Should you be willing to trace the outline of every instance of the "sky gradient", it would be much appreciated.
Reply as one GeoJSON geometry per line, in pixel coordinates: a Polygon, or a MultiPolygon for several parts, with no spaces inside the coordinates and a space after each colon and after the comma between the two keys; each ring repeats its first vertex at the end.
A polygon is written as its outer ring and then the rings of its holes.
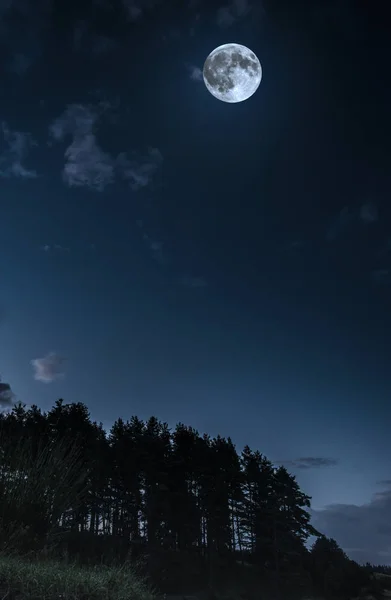
{"type": "Polygon", "coordinates": [[[314,526],[337,541],[354,560],[391,564],[390,369],[391,295],[390,120],[391,90],[388,78],[390,54],[389,34],[380,5],[344,0],[306,2],[234,0],[230,3],[195,0],[180,3],[139,0],[90,0],[64,14],[52,0],[42,0],[35,6],[16,0],[0,4],[2,86],[0,92],[0,194],[2,234],[0,238],[0,369],[4,404],[12,398],[48,410],[58,398],[88,404],[92,418],[109,427],[117,417],[155,416],[173,426],[180,421],[212,435],[231,436],[239,450],[246,444],[289,468],[312,499],[314,526]],[[233,41],[249,46],[260,59],[264,75],[256,95],[239,105],[220,102],[207,92],[201,76],[204,60],[215,47],[233,41]]]}

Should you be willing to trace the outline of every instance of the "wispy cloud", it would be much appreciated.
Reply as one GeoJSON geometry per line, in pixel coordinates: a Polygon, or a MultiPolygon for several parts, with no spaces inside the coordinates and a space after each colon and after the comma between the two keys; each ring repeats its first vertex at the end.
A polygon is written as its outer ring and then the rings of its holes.
{"type": "Polygon", "coordinates": [[[161,265],[165,265],[169,262],[168,257],[163,248],[163,243],[155,239],[153,239],[145,233],[143,235],[143,240],[150,252],[153,259],[161,265]]]}
{"type": "Polygon", "coordinates": [[[99,108],[89,105],[73,104],[68,106],[64,112],[52,123],[49,129],[51,136],[57,141],[62,141],[64,137],[69,135],[73,137],[78,136],[82,137],[91,134],[93,128],[99,118],[100,114],[99,108]]]}
{"type": "Polygon", "coordinates": [[[327,467],[335,466],[338,464],[338,460],[332,458],[324,457],[302,457],[297,459],[281,461],[275,461],[278,463],[282,463],[284,466],[293,468],[302,469],[324,468],[327,467]]]}
{"type": "Polygon", "coordinates": [[[11,389],[11,386],[7,383],[2,382],[0,377],[0,408],[5,408],[9,407],[13,404],[15,396],[11,389]]]}
{"type": "Polygon", "coordinates": [[[0,155],[0,177],[6,178],[13,177],[25,178],[29,179],[37,177],[36,171],[28,169],[23,164],[28,154],[30,147],[37,145],[29,133],[15,131],[11,131],[5,122],[2,122],[1,129],[3,135],[4,147],[0,155]]]}
{"type": "Polygon", "coordinates": [[[376,204],[372,202],[362,204],[359,208],[350,208],[347,206],[343,207],[335,219],[331,223],[327,229],[326,234],[326,239],[331,242],[335,241],[339,237],[346,234],[351,229],[360,225],[360,224],[369,225],[377,222],[378,218],[378,210],[376,204]]]}
{"type": "Polygon", "coordinates": [[[34,371],[34,379],[46,383],[50,383],[64,376],[64,371],[63,367],[66,359],[53,352],[51,352],[41,358],[36,358],[31,361],[34,371]]]}
{"type": "Polygon", "coordinates": [[[114,183],[116,175],[128,182],[132,190],[137,190],[150,184],[152,178],[162,161],[162,156],[158,148],[149,148],[145,156],[137,155],[130,159],[125,152],[121,153],[115,158],[101,149],[96,137],[97,122],[111,109],[108,102],[101,102],[96,106],[75,104],[68,107],[60,117],[54,121],[50,127],[50,136],[56,141],[61,141],[70,136],[72,141],[65,151],[65,164],[63,170],[63,181],[70,186],[83,186],[102,193],[110,184],[114,183]]]}
{"type": "Polygon", "coordinates": [[[113,161],[109,155],[102,150],[98,144],[93,130],[106,107],[100,104],[94,107],[90,105],[73,104],[67,107],[63,114],[52,123],[49,130],[52,138],[56,141],[61,141],[68,136],[72,137],[72,143],[66,148],[64,156],[66,160],[63,170],[63,181],[70,186],[84,186],[96,191],[103,191],[114,179],[114,170],[113,161]]]}
{"type": "Polygon", "coordinates": [[[187,67],[189,74],[190,79],[194,81],[199,82],[203,81],[203,74],[202,69],[196,66],[192,65],[187,65],[187,67]]]}
{"type": "Polygon", "coordinates": [[[68,247],[63,246],[59,244],[55,244],[49,245],[51,244],[46,244],[42,246],[41,245],[41,250],[45,252],[46,253],[52,253],[54,252],[66,254],[70,253],[70,248],[68,247]]]}
{"type": "Polygon", "coordinates": [[[160,151],[156,148],[149,148],[145,156],[132,158],[128,158],[125,153],[121,153],[116,159],[114,163],[116,169],[121,177],[128,182],[132,190],[136,191],[149,185],[152,181],[153,177],[163,161],[163,157],[160,151]]]}
{"type": "Polygon", "coordinates": [[[251,6],[248,0],[231,0],[231,2],[223,6],[218,9],[216,18],[218,27],[227,28],[233,25],[237,21],[242,18],[247,16],[251,10],[251,6]]]}
{"type": "Polygon", "coordinates": [[[391,563],[391,489],[374,494],[370,502],[364,505],[340,504],[326,506],[324,510],[311,510],[312,522],[315,527],[329,537],[336,539],[342,548],[355,560],[362,563],[368,561],[375,564],[391,563]]]}
{"type": "Polygon", "coordinates": [[[97,191],[103,191],[110,184],[114,182],[114,169],[111,157],[101,149],[97,143],[95,135],[90,133],[81,137],[75,136],[70,146],[66,149],[65,154],[66,161],[63,172],[63,179],[70,187],[75,186],[79,186],[88,187],[97,191]]]}
{"type": "Polygon", "coordinates": [[[130,21],[135,21],[139,19],[143,16],[149,11],[161,3],[161,0],[121,0],[127,16],[130,21]]]}

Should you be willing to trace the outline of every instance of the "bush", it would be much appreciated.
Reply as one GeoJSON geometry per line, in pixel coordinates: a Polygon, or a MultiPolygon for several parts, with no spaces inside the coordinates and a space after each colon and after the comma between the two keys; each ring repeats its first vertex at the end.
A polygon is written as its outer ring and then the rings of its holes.
{"type": "Polygon", "coordinates": [[[75,510],[86,492],[86,482],[88,474],[83,468],[78,445],[73,441],[64,439],[40,442],[34,449],[30,438],[23,436],[16,444],[10,444],[8,440],[0,439],[0,551],[25,553],[34,550],[39,552],[46,546],[53,544],[58,527],[58,520],[70,506],[75,510]]]}

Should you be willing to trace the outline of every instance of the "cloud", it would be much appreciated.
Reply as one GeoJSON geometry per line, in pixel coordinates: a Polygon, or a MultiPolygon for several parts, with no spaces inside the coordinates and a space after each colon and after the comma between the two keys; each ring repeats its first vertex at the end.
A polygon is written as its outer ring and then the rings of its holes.
{"type": "Polygon", "coordinates": [[[339,544],[351,558],[361,563],[368,561],[374,564],[391,564],[391,489],[374,494],[370,502],[363,505],[336,504],[327,506],[322,510],[312,510],[312,525],[327,536],[336,539],[339,544]]]}
{"type": "Polygon", "coordinates": [[[63,365],[66,359],[53,352],[51,352],[44,357],[34,359],[30,362],[34,369],[34,379],[46,383],[50,383],[64,376],[63,365]]]}
{"type": "Polygon", "coordinates": [[[109,113],[111,106],[109,102],[101,102],[96,106],[76,104],[68,106],[62,115],[52,123],[49,129],[52,139],[59,142],[68,137],[72,137],[72,142],[66,149],[64,155],[66,160],[63,170],[63,180],[69,186],[87,187],[98,192],[103,192],[107,186],[115,182],[116,175],[129,182],[131,189],[135,191],[150,184],[152,178],[162,161],[162,156],[158,148],[149,148],[145,157],[128,158],[127,153],[121,153],[115,158],[101,148],[97,141],[96,134],[97,125],[104,113],[109,113]]]}
{"type": "Polygon", "coordinates": [[[145,243],[149,249],[154,260],[156,260],[160,265],[165,265],[169,262],[167,256],[163,250],[163,243],[159,241],[153,239],[145,233],[143,235],[144,244],[145,243]]]}
{"type": "Polygon", "coordinates": [[[303,457],[295,459],[284,461],[276,461],[284,464],[284,466],[294,468],[301,469],[322,468],[326,467],[335,466],[338,464],[338,460],[332,458],[320,457],[303,457]]]}
{"type": "Polygon", "coordinates": [[[0,177],[6,178],[11,177],[15,177],[31,179],[37,177],[36,171],[27,169],[23,164],[26,157],[31,146],[37,145],[29,133],[13,131],[10,130],[5,122],[2,122],[1,126],[5,147],[0,156],[0,177]]]}
{"type": "Polygon", "coordinates": [[[115,167],[121,177],[128,182],[132,190],[135,191],[147,186],[151,183],[154,175],[160,166],[163,160],[161,152],[156,148],[149,148],[145,156],[129,159],[125,153],[121,153],[115,160],[115,167]]]}
{"type": "Polygon", "coordinates": [[[232,0],[230,3],[219,8],[217,12],[217,25],[223,28],[227,28],[231,26],[238,20],[248,15],[251,9],[250,3],[246,0],[232,0]]]}
{"type": "Polygon", "coordinates": [[[207,284],[206,280],[202,277],[184,276],[181,280],[182,285],[189,288],[204,288],[208,285],[207,284]]]}
{"type": "Polygon", "coordinates": [[[15,396],[11,389],[11,386],[7,383],[2,382],[0,377],[0,409],[3,408],[7,408],[11,406],[13,404],[15,396]]]}
{"type": "Polygon", "coordinates": [[[51,244],[46,244],[41,247],[41,250],[47,253],[52,252],[67,254],[70,252],[70,248],[57,244],[49,245],[51,244]]]}
{"type": "Polygon", "coordinates": [[[368,223],[373,223],[377,221],[378,219],[378,211],[377,207],[374,203],[370,202],[370,203],[363,204],[360,209],[360,219],[364,222],[370,224],[368,223]]]}
{"type": "Polygon", "coordinates": [[[63,179],[68,186],[79,186],[88,187],[97,191],[102,191],[114,181],[114,168],[110,156],[106,153],[102,151],[96,141],[95,135],[91,134],[83,136],[76,136],[70,146],[66,149],[65,154],[66,161],[63,172],[63,179]]]}
{"type": "Polygon", "coordinates": [[[64,155],[66,159],[62,174],[64,182],[70,187],[77,186],[87,187],[93,190],[102,192],[106,187],[114,181],[114,168],[112,158],[100,148],[93,132],[98,120],[108,107],[101,103],[96,106],[76,104],[68,106],[62,115],[53,122],[49,129],[51,137],[56,141],[61,141],[68,136],[72,136],[72,142],[66,149],[64,155]]]}
{"type": "Polygon", "coordinates": [[[100,115],[98,110],[90,105],[72,104],[67,107],[60,117],[55,120],[49,128],[51,136],[57,141],[62,141],[65,136],[69,135],[73,137],[77,136],[81,137],[90,134],[100,115]]]}
{"type": "Polygon", "coordinates": [[[187,65],[187,66],[189,73],[190,79],[191,79],[198,82],[203,81],[203,74],[202,69],[196,66],[191,65],[187,65]]]}
{"type": "Polygon", "coordinates": [[[372,201],[361,205],[358,209],[352,209],[346,206],[341,211],[328,228],[326,232],[326,239],[330,242],[334,241],[343,234],[353,227],[357,227],[360,223],[369,224],[375,223],[378,219],[378,211],[377,207],[372,201]]]}

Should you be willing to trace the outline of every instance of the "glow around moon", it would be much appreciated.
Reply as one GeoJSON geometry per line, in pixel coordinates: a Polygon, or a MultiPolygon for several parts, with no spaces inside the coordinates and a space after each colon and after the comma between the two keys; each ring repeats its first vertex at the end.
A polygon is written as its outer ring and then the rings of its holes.
{"type": "Polygon", "coordinates": [[[209,92],[219,100],[230,103],[235,103],[243,101],[253,95],[259,86],[262,78],[262,68],[260,62],[255,54],[248,47],[234,43],[229,43],[218,47],[210,53],[205,62],[203,70],[203,76],[204,82],[209,92]]]}

